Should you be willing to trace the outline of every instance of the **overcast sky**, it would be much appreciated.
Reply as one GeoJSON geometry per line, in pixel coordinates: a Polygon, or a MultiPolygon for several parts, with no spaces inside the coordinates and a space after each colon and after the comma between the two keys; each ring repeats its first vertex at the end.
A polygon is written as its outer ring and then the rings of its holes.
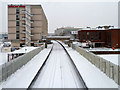
{"type": "Polygon", "coordinates": [[[54,32],[55,29],[59,27],[71,26],[72,27],[85,27],[89,26],[91,27],[95,27],[99,25],[113,25],[117,27],[118,25],[118,1],[120,0],[66,0],[66,2],[63,1],[63,0],[60,2],[57,1],[59,0],[53,0],[50,2],[47,1],[49,0],[42,0],[42,3],[38,0],[22,0],[18,2],[17,1],[19,0],[5,0],[3,1],[7,1],[11,3],[17,2],[18,3],[33,3],[42,4],[42,5],[43,8],[48,20],[48,26],[49,32],[54,32]]]}
{"type": "Polygon", "coordinates": [[[70,26],[77,27],[85,27],[89,26],[91,27],[95,27],[99,25],[113,25],[117,27],[118,23],[118,7],[116,2],[81,2],[77,3],[69,2],[70,3],[66,2],[60,2],[62,3],[55,2],[57,3],[54,2],[50,3],[43,3],[42,5],[48,19],[49,28],[49,32],[52,32],[58,27],[70,26]]]}

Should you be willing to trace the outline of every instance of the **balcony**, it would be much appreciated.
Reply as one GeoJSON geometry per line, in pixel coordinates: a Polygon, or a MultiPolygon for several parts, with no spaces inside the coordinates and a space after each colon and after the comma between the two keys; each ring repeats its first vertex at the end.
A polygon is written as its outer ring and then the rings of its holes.
{"type": "Polygon", "coordinates": [[[29,15],[30,17],[34,15],[32,14],[26,10],[22,10],[22,13],[29,15]]]}
{"type": "Polygon", "coordinates": [[[22,20],[26,20],[26,17],[22,16],[22,20]]]}
{"type": "Polygon", "coordinates": [[[32,24],[33,22],[34,24],[34,20],[30,20],[32,24]]]}
{"type": "Polygon", "coordinates": [[[23,16],[21,20],[25,20],[29,22],[29,23],[33,23],[35,21],[23,16]]]}
{"type": "Polygon", "coordinates": [[[22,30],[22,33],[25,34],[26,32],[26,30],[22,30]]]}
{"type": "Polygon", "coordinates": [[[22,40],[26,40],[26,37],[22,37],[21,41],[22,40]]]}
{"type": "Polygon", "coordinates": [[[32,37],[35,36],[31,34],[30,36],[32,37]]]}
{"type": "Polygon", "coordinates": [[[21,24],[23,25],[21,26],[26,27],[26,24],[24,23],[21,24]]]}

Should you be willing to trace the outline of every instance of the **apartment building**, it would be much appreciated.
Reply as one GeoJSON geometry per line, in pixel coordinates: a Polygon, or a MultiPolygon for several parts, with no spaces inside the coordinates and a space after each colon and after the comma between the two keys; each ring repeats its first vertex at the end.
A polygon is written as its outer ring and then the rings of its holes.
{"type": "Polygon", "coordinates": [[[48,32],[48,26],[47,19],[41,6],[42,5],[8,5],[8,39],[11,40],[13,48],[14,47],[31,46],[38,46],[40,41],[41,41],[43,36],[47,36],[48,32]]]}

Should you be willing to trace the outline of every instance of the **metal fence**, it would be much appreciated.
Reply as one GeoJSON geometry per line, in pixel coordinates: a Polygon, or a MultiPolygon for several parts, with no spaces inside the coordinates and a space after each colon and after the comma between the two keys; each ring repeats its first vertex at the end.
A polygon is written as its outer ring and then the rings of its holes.
{"type": "Polygon", "coordinates": [[[101,57],[98,56],[90,52],[89,52],[82,48],[74,45],[72,45],[73,49],[74,49],[78,52],[93,64],[97,67],[103,72],[110,78],[114,80],[116,83],[120,85],[120,66],[118,65],[113,64],[113,63],[106,60],[101,57]]]}
{"type": "Polygon", "coordinates": [[[0,82],[1,82],[7,79],[8,77],[19,69],[28,62],[36,55],[42,50],[44,49],[44,45],[42,46],[27,53],[23,55],[18,57],[19,58],[16,58],[11,61],[0,66],[0,82]]]}

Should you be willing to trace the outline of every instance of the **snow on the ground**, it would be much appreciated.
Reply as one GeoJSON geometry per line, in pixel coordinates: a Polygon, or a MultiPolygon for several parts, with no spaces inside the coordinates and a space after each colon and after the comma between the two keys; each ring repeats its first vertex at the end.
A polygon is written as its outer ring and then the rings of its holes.
{"type": "Polygon", "coordinates": [[[120,57],[120,54],[104,54],[100,55],[97,55],[107,60],[108,61],[109,61],[117,65],[118,65],[118,61],[120,57]]]}
{"type": "MultiPolygon", "coordinates": [[[[27,53],[39,47],[24,47],[18,50],[13,51],[13,52],[4,53],[0,52],[0,65],[5,64],[3,63],[7,63],[8,58],[8,54],[21,53],[27,53]]],[[[1,47],[0,46],[0,48],[1,48],[1,47]]]]}
{"type": "Polygon", "coordinates": [[[29,85],[32,80],[36,74],[43,63],[49,52],[51,48],[51,44],[49,47],[48,45],[48,48],[43,50],[38,54],[30,61],[25,65],[18,70],[13,74],[5,81],[0,85],[1,86],[3,87],[1,88],[28,88],[29,85]]]}
{"type": "Polygon", "coordinates": [[[85,47],[89,47],[87,45],[87,43],[83,43],[77,42],[73,42],[74,45],[85,47]]]}
{"type": "Polygon", "coordinates": [[[90,51],[120,51],[120,49],[115,49],[113,50],[112,48],[108,48],[102,47],[104,48],[90,48],[92,49],[86,48],[90,51]]]}
{"type": "Polygon", "coordinates": [[[78,75],[74,69],[73,64],[71,63],[69,58],[63,48],[59,43],[55,42],[54,43],[53,49],[44,67],[41,71],[41,72],[38,77],[32,88],[83,88],[83,87],[79,79],[78,75]]]}
{"type": "Polygon", "coordinates": [[[113,80],[108,77],[106,76],[108,75],[106,75],[95,66],[92,64],[85,58],[76,51],[71,48],[68,48],[68,46],[64,44],[65,45],[68,52],[73,60],[81,75],[85,82],[89,89],[90,88],[118,88],[118,86],[113,80]]]}

